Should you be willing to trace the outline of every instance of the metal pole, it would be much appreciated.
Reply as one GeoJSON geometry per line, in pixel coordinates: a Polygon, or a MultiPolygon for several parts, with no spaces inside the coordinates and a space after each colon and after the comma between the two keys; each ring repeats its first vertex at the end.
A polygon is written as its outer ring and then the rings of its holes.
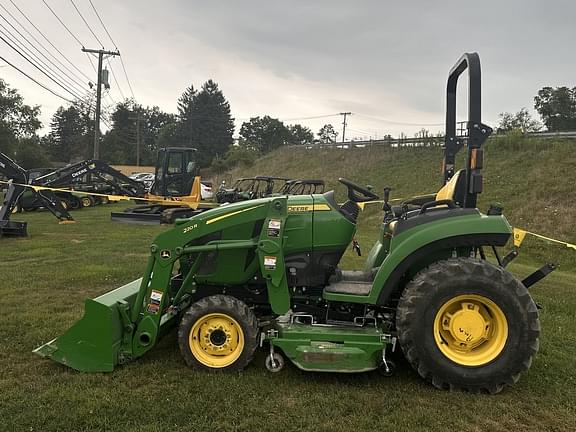
{"type": "Polygon", "coordinates": [[[140,113],[138,110],[137,114],[136,125],[136,135],[137,145],[136,164],[138,166],[140,166],[140,113]]]}
{"type": "Polygon", "coordinates": [[[97,89],[97,93],[94,128],[95,126],[94,137],[94,146],[93,159],[99,159],[99,149],[100,127],[101,103],[102,70],[103,56],[105,55],[116,56],[120,55],[119,51],[112,52],[112,51],[88,49],[83,47],[82,52],[98,54],[97,89]]]}
{"type": "Polygon", "coordinates": [[[343,115],[343,126],[342,139],[342,143],[344,143],[345,139],[346,123],[346,119],[347,115],[351,115],[351,112],[343,112],[339,114],[342,115],[343,115]]]}
{"type": "Polygon", "coordinates": [[[95,118],[94,145],[94,150],[93,157],[95,160],[99,159],[99,148],[100,126],[101,104],[101,85],[102,73],[103,53],[99,51],[98,60],[98,71],[97,84],[96,105],[95,118]]]}

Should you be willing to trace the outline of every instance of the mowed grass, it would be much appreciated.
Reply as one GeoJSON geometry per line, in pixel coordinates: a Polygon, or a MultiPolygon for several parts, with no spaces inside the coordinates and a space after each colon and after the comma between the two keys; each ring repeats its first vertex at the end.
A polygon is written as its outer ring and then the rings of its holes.
{"type": "MultiPolygon", "coordinates": [[[[31,350],[66,331],[83,314],[83,302],[141,276],[154,236],[170,227],[126,225],[109,221],[109,212],[123,207],[119,204],[75,211],[76,225],[58,225],[51,213],[39,212],[15,215],[14,220],[29,220],[29,239],[0,239],[0,328],[0,431],[165,431],[310,431],[429,431],[576,431],[576,273],[574,269],[575,252],[531,240],[511,269],[521,277],[529,273],[547,257],[556,258],[562,267],[532,289],[535,300],[541,305],[541,346],[530,371],[522,376],[519,383],[496,396],[441,392],[420,379],[397,351],[394,356],[399,368],[395,377],[385,378],[376,373],[343,375],[302,372],[289,364],[279,375],[265,371],[262,352],[242,374],[200,373],[187,368],[179,353],[175,332],[167,334],[149,354],[108,374],[82,374],[33,354],[31,350]]],[[[544,165],[542,187],[552,187],[550,194],[541,193],[538,178],[532,178],[537,162],[511,164],[515,173],[494,170],[494,165],[505,167],[502,157],[522,159],[511,149],[496,149],[485,161],[493,167],[486,181],[485,201],[494,197],[503,200],[512,218],[520,218],[530,229],[535,220],[544,221],[541,230],[559,236],[575,236],[564,213],[557,217],[549,202],[558,202],[573,216],[573,201],[561,201],[560,196],[574,197],[574,192],[556,172],[564,173],[570,164],[567,147],[564,156],[535,154],[544,165]],[[537,185],[532,196],[530,186],[537,185]],[[528,214],[530,203],[536,203],[528,214]]],[[[335,178],[342,176],[380,186],[394,180],[396,197],[435,189],[439,156],[436,149],[412,149],[388,155],[384,152],[328,153],[313,163],[299,153],[292,156],[303,166],[297,167],[287,158],[285,172],[277,165],[275,175],[307,172],[310,177],[335,178]]],[[[365,255],[377,234],[381,214],[374,208],[362,214],[358,237],[365,255]]],[[[347,251],[343,263],[345,268],[360,267],[363,260],[347,251]]]]}

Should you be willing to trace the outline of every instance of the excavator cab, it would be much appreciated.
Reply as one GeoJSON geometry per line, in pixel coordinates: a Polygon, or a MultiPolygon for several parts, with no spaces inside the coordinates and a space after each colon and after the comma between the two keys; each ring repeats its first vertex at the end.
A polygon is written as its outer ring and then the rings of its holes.
{"type": "Polygon", "coordinates": [[[151,194],[156,196],[171,197],[176,197],[189,196],[191,192],[194,178],[199,175],[199,168],[196,155],[197,150],[193,148],[176,148],[172,147],[159,149],[155,174],[155,181],[151,188],[151,194]]]}

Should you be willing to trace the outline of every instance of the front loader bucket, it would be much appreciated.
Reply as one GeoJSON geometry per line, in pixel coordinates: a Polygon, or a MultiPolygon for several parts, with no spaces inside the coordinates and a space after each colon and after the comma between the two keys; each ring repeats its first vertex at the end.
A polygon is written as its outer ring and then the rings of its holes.
{"type": "Polygon", "coordinates": [[[115,366],[124,360],[121,353],[124,337],[126,336],[129,344],[131,334],[124,334],[128,318],[127,310],[133,303],[140,288],[141,278],[96,298],[86,300],[84,316],[61,336],[35,349],[34,352],[40,356],[49,358],[79,371],[88,372],[108,372],[113,370],[115,366]]]}

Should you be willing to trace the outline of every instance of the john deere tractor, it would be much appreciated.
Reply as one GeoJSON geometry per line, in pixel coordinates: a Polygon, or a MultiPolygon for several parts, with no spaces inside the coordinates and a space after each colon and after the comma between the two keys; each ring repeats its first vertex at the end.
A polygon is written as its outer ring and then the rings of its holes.
{"type": "Polygon", "coordinates": [[[389,355],[398,345],[418,374],[438,388],[498,393],[504,386],[515,383],[537,353],[540,328],[537,308],[527,289],[547,272],[540,269],[522,282],[504,268],[510,256],[501,259],[496,248],[507,244],[513,231],[497,205],[484,214],[476,208],[477,196],[482,190],[482,146],[492,130],[480,121],[480,65],[477,53],[465,54],[450,72],[447,89],[446,139],[442,188],[435,195],[396,207],[390,206],[390,189],[385,189],[383,220],[380,232],[362,270],[345,272],[337,265],[353,240],[362,203],[380,199],[369,189],[346,179],[339,180],[347,190],[347,201],[339,205],[333,192],[299,196],[277,196],[230,204],[178,221],[174,228],[159,235],[151,245],[147,268],[142,278],[85,303],[85,316],[63,335],[36,349],[37,353],[78,370],[90,372],[110,371],[149,352],[169,327],[178,326],[178,341],[185,363],[192,368],[210,371],[239,371],[251,363],[257,349],[265,349],[265,367],[272,372],[280,371],[288,359],[301,370],[351,373],[378,370],[388,376],[395,369],[389,355]],[[467,69],[469,77],[469,114],[466,137],[456,137],[456,92],[458,77],[467,69]],[[467,147],[466,165],[460,170],[455,169],[456,152],[467,147]],[[497,264],[487,260],[496,253],[497,264]]]}

